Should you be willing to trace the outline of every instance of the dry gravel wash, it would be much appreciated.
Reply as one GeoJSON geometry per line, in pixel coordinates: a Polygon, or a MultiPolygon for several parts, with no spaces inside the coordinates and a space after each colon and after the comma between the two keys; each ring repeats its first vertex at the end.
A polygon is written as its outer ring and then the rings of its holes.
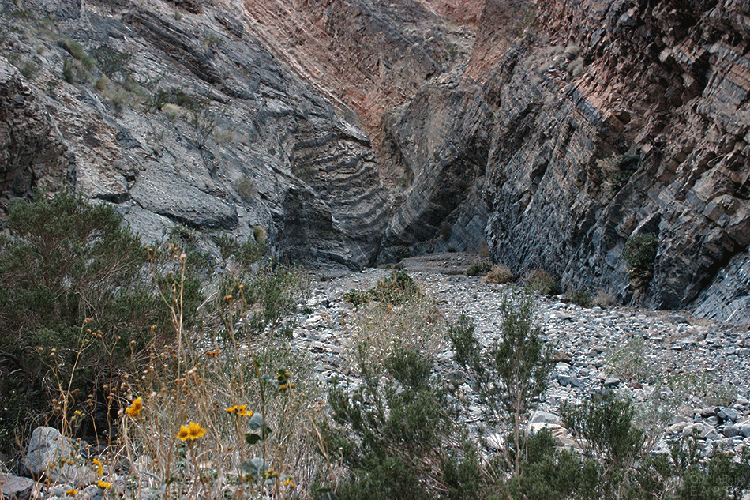
{"type": "MultiPolygon", "coordinates": [[[[665,439],[696,430],[701,436],[701,443],[706,451],[717,445],[731,449],[750,444],[750,333],[746,327],[722,324],[692,317],[689,313],[674,311],[654,311],[620,307],[586,309],[554,298],[538,297],[538,320],[550,342],[555,345],[559,361],[551,371],[549,387],[533,420],[538,425],[551,426],[561,442],[565,442],[567,433],[559,425],[558,409],[561,401],[578,402],[596,392],[608,389],[628,393],[636,403],[647,401],[656,387],[618,378],[607,363],[610,356],[636,338],[643,339],[643,358],[647,369],[664,376],[692,373],[700,377],[705,374],[717,384],[736,387],[736,397],[723,406],[714,400],[716,395],[689,394],[685,402],[666,423],[665,439]]],[[[343,376],[357,385],[357,376],[348,363],[346,353],[355,313],[352,305],[342,301],[343,294],[352,289],[368,289],[392,271],[384,269],[368,269],[361,272],[314,282],[312,292],[307,302],[309,314],[301,315],[294,336],[295,345],[314,354],[321,379],[328,380],[334,376],[343,376]]],[[[463,312],[473,318],[479,338],[487,338],[497,333],[500,324],[499,299],[506,286],[483,283],[480,278],[465,276],[466,269],[477,257],[459,253],[407,259],[401,264],[428,295],[435,299],[441,312],[448,321],[455,321],[463,312]]],[[[460,384],[459,396],[466,410],[465,419],[473,429],[482,426],[482,411],[470,377],[455,363],[448,343],[437,357],[439,372],[460,384]]],[[[666,440],[662,439],[656,448],[666,449],[666,440]]]]}

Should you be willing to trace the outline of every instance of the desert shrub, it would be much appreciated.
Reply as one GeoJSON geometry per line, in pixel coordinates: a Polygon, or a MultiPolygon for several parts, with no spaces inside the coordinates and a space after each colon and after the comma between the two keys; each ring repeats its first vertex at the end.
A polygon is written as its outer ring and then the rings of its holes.
{"type": "Polygon", "coordinates": [[[255,199],[258,194],[257,190],[252,180],[245,176],[242,176],[233,182],[233,187],[242,200],[247,203],[251,203],[255,199]]]}
{"type": "Polygon", "coordinates": [[[96,88],[100,91],[101,91],[105,90],[110,83],[110,80],[105,76],[101,76],[96,82],[96,88]]]}
{"type": "Polygon", "coordinates": [[[544,295],[551,295],[559,293],[559,284],[556,278],[546,271],[539,269],[533,269],[527,273],[524,279],[526,290],[530,293],[538,293],[544,295]]]}
{"type": "Polygon", "coordinates": [[[30,79],[38,72],[38,66],[32,62],[27,61],[18,69],[25,78],[30,79]]]}
{"type": "Polygon", "coordinates": [[[623,250],[622,255],[626,262],[629,280],[638,291],[647,288],[653,277],[654,265],[658,248],[658,238],[655,234],[649,233],[631,235],[626,242],[623,250]]]}
{"type": "Polygon", "coordinates": [[[66,58],[63,62],[63,66],[62,70],[65,81],[71,84],[77,84],[79,79],[78,72],[74,63],[72,63],[70,59],[66,58]]]}
{"type": "Polygon", "coordinates": [[[444,496],[450,500],[472,500],[484,497],[487,481],[483,474],[483,469],[476,446],[468,440],[464,439],[460,449],[452,449],[442,455],[441,466],[442,481],[446,492],[444,496]]]}
{"type": "MultiPolygon", "coordinates": [[[[551,366],[548,355],[548,347],[541,336],[541,329],[536,323],[536,315],[532,297],[522,291],[511,289],[504,294],[499,307],[502,320],[497,337],[492,339],[486,348],[475,338],[473,324],[463,315],[457,324],[450,327],[448,335],[455,353],[455,360],[475,375],[480,398],[486,405],[486,415],[488,423],[496,425],[510,424],[514,449],[519,451],[522,447],[521,426],[529,411],[536,405],[538,396],[546,389],[546,379],[551,366]]],[[[520,472],[520,453],[516,453],[515,460],[505,457],[516,477],[520,472]]]]}
{"type": "Polygon", "coordinates": [[[710,459],[704,459],[697,441],[694,436],[687,436],[671,446],[671,456],[673,468],[672,474],[679,479],[670,482],[676,486],[677,498],[687,500],[698,498],[710,500],[714,499],[718,500],[742,498],[743,492],[750,488],[750,448],[744,447],[740,455],[736,459],[729,454],[716,450],[710,459]]]}
{"type": "Polygon", "coordinates": [[[360,305],[372,301],[376,301],[384,304],[397,305],[401,304],[421,294],[421,292],[415,282],[407,272],[400,270],[395,270],[387,277],[378,281],[374,287],[367,291],[355,290],[351,290],[344,295],[344,300],[355,305],[360,305]]]}
{"type": "Polygon", "coordinates": [[[361,348],[358,355],[358,366],[365,382],[351,393],[336,382],[329,392],[329,399],[336,427],[330,429],[327,437],[329,449],[340,450],[343,462],[351,471],[351,478],[339,486],[336,496],[343,499],[387,498],[396,499],[408,498],[423,499],[434,498],[426,481],[440,475],[443,443],[452,428],[449,407],[440,383],[431,379],[432,360],[413,350],[397,349],[386,358],[383,373],[373,371],[373,360],[368,358],[367,350],[361,348]]]}
{"type": "Polygon", "coordinates": [[[396,248],[395,255],[394,255],[397,261],[401,261],[409,257],[410,257],[410,251],[408,247],[406,246],[400,246],[396,248]]]}
{"type": "Polygon", "coordinates": [[[175,87],[168,90],[160,90],[156,92],[146,107],[150,110],[156,109],[162,111],[165,105],[169,103],[174,104],[188,110],[194,110],[203,105],[201,101],[193,97],[189,96],[179,88],[175,87]]]}
{"type": "MultiPolygon", "coordinates": [[[[14,377],[2,381],[16,388],[0,390],[1,408],[6,408],[9,398],[19,398],[29,403],[24,411],[14,415],[2,414],[2,428],[23,428],[25,419],[38,423],[44,417],[55,423],[70,417],[59,412],[74,412],[96,386],[103,384],[128,361],[132,348],[139,352],[150,340],[150,325],[170,323],[168,317],[158,306],[159,300],[143,282],[140,272],[149,259],[146,250],[137,239],[120,226],[120,218],[110,207],[103,205],[93,206],[67,191],[51,197],[37,191],[33,201],[15,200],[10,206],[8,220],[9,237],[4,238],[0,253],[0,349],[15,366],[14,377]],[[79,395],[74,400],[66,402],[65,408],[57,408],[51,401],[56,398],[60,379],[79,395]]],[[[3,448],[16,444],[3,441],[3,448]]]]}
{"type": "Polygon", "coordinates": [[[595,397],[578,406],[564,403],[560,410],[563,425],[570,430],[577,440],[585,458],[596,460],[601,466],[596,489],[599,497],[621,497],[623,491],[631,488],[636,476],[633,467],[640,455],[643,443],[643,432],[633,426],[634,409],[630,400],[613,396],[595,397]]]}
{"type": "Polygon", "coordinates": [[[492,269],[492,264],[485,261],[475,262],[471,264],[468,268],[466,272],[467,276],[477,276],[484,275],[492,269]]]}
{"type": "Polygon", "coordinates": [[[526,437],[525,453],[521,465],[521,474],[511,479],[505,487],[510,498],[545,500],[561,500],[569,498],[585,499],[596,498],[595,493],[599,478],[599,465],[594,461],[585,459],[570,450],[558,450],[550,429],[543,429],[535,434],[526,437]]]}
{"type": "Polygon", "coordinates": [[[360,349],[364,348],[369,359],[381,365],[397,348],[419,350],[429,356],[435,355],[444,345],[444,322],[434,300],[424,295],[410,277],[404,271],[396,271],[367,292],[352,291],[347,294],[349,300],[363,300],[354,315],[346,356],[354,365],[360,349]],[[368,296],[371,292],[375,300],[368,296]]]}
{"type": "MultiPolygon", "coordinates": [[[[321,442],[317,437],[323,416],[320,401],[322,394],[311,362],[306,353],[294,350],[288,340],[288,326],[301,284],[294,270],[266,268],[257,273],[247,269],[221,279],[203,310],[205,326],[188,334],[175,326],[172,333],[183,340],[180,347],[161,348],[155,345],[151,361],[142,376],[129,379],[128,407],[121,419],[122,453],[142,464],[140,480],[135,478],[128,487],[136,499],[163,496],[219,498],[256,498],[274,495],[293,496],[295,491],[308,491],[316,478],[325,473],[325,459],[314,451],[321,442]]],[[[178,303],[171,300],[176,316],[181,315],[178,303]]]]}
{"type": "Polygon", "coordinates": [[[639,454],[643,440],[642,432],[633,427],[633,419],[635,410],[630,400],[611,396],[595,397],[576,407],[564,402],[560,410],[563,424],[578,440],[584,455],[597,459],[606,465],[613,467],[626,466],[634,461],[635,457],[639,454]]]}
{"type": "Polygon", "coordinates": [[[483,280],[487,283],[500,284],[506,284],[514,282],[514,275],[508,267],[504,265],[494,265],[483,280]]]}
{"type": "Polygon", "coordinates": [[[645,358],[645,345],[642,337],[634,337],[624,346],[613,350],[607,353],[607,364],[612,374],[624,380],[629,381],[648,382],[652,380],[655,374],[655,370],[649,361],[645,358]]]}
{"type": "Polygon", "coordinates": [[[98,64],[98,66],[104,74],[110,77],[116,73],[126,73],[126,65],[133,55],[126,53],[120,52],[106,45],[103,45],[93,51],[94,56],[98,64]]]}
{"type": "Polygon", "coordinates": [[[585,308],[591,308],[594,304],[594,298],[592,293],[590,290],[583,288],[579,289],[573,289],[568,292],[568,298],[571,303],[578,305],[585,308]]]}
{"type": "Polygon", "coordinates": [[[608,176],[613,186],[613,191],[619,191],[629,180],[638,169],[640,165],[640,158],[636,155],[621,155],[614,158],[613,161],[614,170],[612,172],[608,172],[608,176]]]}
{"type": "Polygon", "coordinates": [[[617,303],[614,297],[610,294],[604,290],[598,289],[594,295],[592,304],[593,303],[594,306],[598,306],[604,308],[613,306],[617,303]]]}
{"type": "Polygon", "coordinates": [[[231,236],[225,235],[220,235],[213,239],[219,248],[222,257],[225,261],[232,256],[239,265],[247,266],[260,261],[266,255],[267,249],[265,242],[265,238],[249,238],[244,242],[240,242],[231,236]]]}

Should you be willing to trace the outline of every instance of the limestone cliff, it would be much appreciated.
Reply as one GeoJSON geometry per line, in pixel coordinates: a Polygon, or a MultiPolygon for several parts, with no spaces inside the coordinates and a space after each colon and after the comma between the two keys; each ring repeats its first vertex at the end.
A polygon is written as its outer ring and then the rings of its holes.
{"type": "Polygon", "coordinates": [[[385,125],[393,147],[406,165],[415,165],[414,192],[390,224],[384,241],[410,243],[412,238],[428,239],[418,231],[433,231],[433,241],[440,240],[435,227],[481,214],[469,193],[482,192],[488,214],[485,233],[493,259],[509,265],[516,273],[540,267],[560,276],[562,287],[604,289],[626,303],[634,300],[658,308],[692,308],[702,315],[748,322],[748,245],[750,241],[750,205],[748,201],[750,101],[750,17],[747,5],[730,1],[706,3],[663,2],[651,3],[601,0],[574,3],[549,1],[523,5],[488,1],[482,22],[489,26],[488,16],[509,21],[495,32],[484,32],[482,38],[497,41],[495,50],[479,43],[468,69],[481,79],[481,86],[462,81],[422,90],[405,110],[396,111],[385,125]],[[623,250],[629,238],[641,234],[653,234],[658,241],[653,270],[642,290],[629,281],[623,250]],[[465,196],[440,196],[441,178],[465,196]],[[453,165],[458,163],[468,182],[455,182],[453,165]],[[447,151],[457,151],[457,162],[441,160],[447,151]],[[465,97],[452,106],[459,88],[465,97]],[[441,140],[450,137],[450,147],[441,140]]]}
{"type": "MultiPolygon", "coordinates": [[[[688,3],[665,1],[654,4],[623,1],[594,1],[577,4],[549,1],[540,3],[531,41],[509,52],[483,90],[498,116],[488,167],[487,200],[492,206],[487,232],[494,257],[515,266],[549,268],[560,275],[564,284],[603,287],[628,302],[633,291],[628,282],[621,250],[631,235],[650,232],[659,238],[653,276],[645,295],[646,303],[659,308],[698,307],[704,314],[726,316],[719,308],[701,305],[716,298],[700,294],[718,276],[717,291],[728,277],[718,272],[733,260],[746,261],[750,234],[750,205],[748,201],[750,103],[749,8],[733,1],[688,3]]],[[[748,282],[732,284],[734,297],[723,297],[718,301],[745,300],[748,282]]]]}
{"type": "Polygon", "coordinates": [[[518,273],[541,267],[559,276],[563,287],[604,289],[624,302],[634,301],[661,308],[690,308],[705,316],[750,322],[750,193],[748,157],[750,153],[750,7],[740,1],[522,0],[212,0],[79,1],[2,0],[0,43],[0,200],[27,194],[32,185],[72,183],[86,196],[116,205],[132,228],[148,239],[158,239],[164,230],[182,224],[209,235],[224,231],[251,238],[254,226],[264,227],[277,257],[311,265],[356,267],[394,261],[400,254],[488,248],[492,257],[518,273]],[[657,238],[656,258],[639,290],[629,278],[623,251],[629,239],[645,233],[657,238]]]}

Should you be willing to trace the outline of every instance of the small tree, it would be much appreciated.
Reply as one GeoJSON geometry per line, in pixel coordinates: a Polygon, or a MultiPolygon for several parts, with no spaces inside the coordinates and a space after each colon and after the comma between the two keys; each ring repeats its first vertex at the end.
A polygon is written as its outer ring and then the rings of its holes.
{"type": "Polygon", "coordinates": [[[551,366],[545,342],[541,337],[541,329],[535,322],[535,310],[532,296],[516,289],[510,289],[502,298],[499,308],[503,319],[500,328],[499,337],[492,340],[488,347],[483,349],[474,335],[474,327],[465,316],[449,329],[449,336],[458,362],[475,373],[480,390],[480,395],[488,407],[495,421],[499,422],[506,417],[510,418],[515,449],[513,469],[515,475],[519,475],[521,460],[521,424],[535,404],[536,399],[546,388],[546,380],[551,366]]]}
{"type": "Polygon", "coordinates": [[[564,403],[561,408],[562,421],[565,427],[571,430],[581,446],[585,457],[596,459],[603,467],[603,475],[600,479],[599,486],[616,492],[619,499],[623,491],[631,487],[636,480],[628,476],[635,475],[634,463],[640,455],[643,443],[643,432],[632,425],[635,409],[629,399],[621,399],[614,396],[596,397],[579,406],[575,406],[564,403]]]}

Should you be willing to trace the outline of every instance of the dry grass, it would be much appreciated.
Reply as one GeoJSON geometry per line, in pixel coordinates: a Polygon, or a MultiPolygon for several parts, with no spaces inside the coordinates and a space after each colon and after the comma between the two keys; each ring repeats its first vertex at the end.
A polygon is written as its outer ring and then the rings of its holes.
{"type": "MultiPolygon", "coordinates": [[[[122,386],[117,396],[119,404],[118,439],[112,440],[109,453],[100,457],[100,476],[114,494],[136,499],[158,498],[304,498],[314,482],[330,478],[331,465],[327,461],[320,429],[328,417],[324,412],[323,393],[308,355],[291,349],[285,321],[263,323],[260,327],[255,319],[259,314],[267,318],[268,306],[250,298],[251,288],[270,286],[261,278],[255,277],[255,287],[241,285],[247,275],[217,285],[212,308],[204,304],[208,316],[201,327],[189,332],[182,328],[182,285],[161,292],[171,314],[174,327],[169,345],[151,345],[147,362],[134,360],[132,373],[122,375],[122,386]],[[111,471],[124,460],[131,468],[125,484],[117,483],[111,471]]],[[[295,279],[282,280],[283,292],[294,292],[299,284],[295,279]]],[[[185,254],[181,258],[184,273],[185,254]]]]}
{"type": "Polygon", "coordinates": [[[485,283],[496,284],[506,284],[514,282],[514,276],[509,267],[505,265],[496,265],[492,267],[492,268],[484,278],[483,280],[485,283]]]}
{"type": "Polygon", "coordinates": [[[356,366],[355,360],[360,348],[364,349],[364,355],[376,365],[381,366],[397,347],[409,350],[416,350],[428,356],[435,356],[445,345],[445,321],[440,313],[434,300],[421,293],[407,296],[395,306],[390,303],[370,302],[362,305],[355,311],[352,324],[349,328],[349,342],[346,356],[352,367],[356,366]]]}

